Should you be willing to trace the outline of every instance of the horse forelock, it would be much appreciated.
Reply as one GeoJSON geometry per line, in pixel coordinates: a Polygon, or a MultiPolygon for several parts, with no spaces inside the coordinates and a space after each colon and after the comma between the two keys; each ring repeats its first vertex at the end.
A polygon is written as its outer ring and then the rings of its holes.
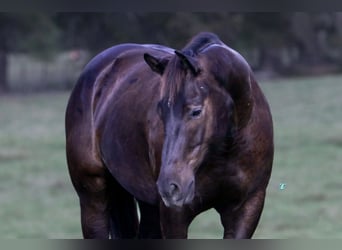
{"type": "Polygon", "coordinates": [[[181,60],[176,56],[174,56],[170,61],[166,70],[163,81],[162,86],[161,95],[161,99],[168,101],[168,105],[171,105],[174,101],[177,94],[181,91],[186,75],[186,70],[182,67],[181,60]]]}
{"type": "MultiPolygon", "coordinates": [[[[176,55],[174,55],[168,64],[167,68],[165,72],[164,78],[161,90],[161,99],[166,100],[170,106],[174,101],[176,96],[182,89],[184,84],[188,78],[186,77],[193,77],[183,65],[181,59],[176,55]]],[[[203,51],[207,48],[213,45],[219,45],[223,44],[216,34],[206,32],[202,32],[190,40],[190,42],[180,51],[184,54],[195,58],[203,51]]]]}

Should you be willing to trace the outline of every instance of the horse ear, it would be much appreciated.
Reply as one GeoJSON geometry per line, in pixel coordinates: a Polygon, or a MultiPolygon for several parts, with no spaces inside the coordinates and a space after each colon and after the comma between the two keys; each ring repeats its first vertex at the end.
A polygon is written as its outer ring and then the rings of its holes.
{"type": "Polygon", "coordinates": [[[176,50],[175,53],[181,60],[183,62],[187,69],[188,69],[195,75],[197,75],[199,71],[198,63],[197,62],[194,57],[192,57],[181,52],[176,50]]]}
{"type": "Polygon", "coordinates": [[[165,68],[168,63],[169,60],[168,60],[164,58],[158,58],[151,55],[147,53],[144,53],[144,59],[145,61],[149,66],[152,70],[153,71],[161,75],[164,73],[165,68]]]}

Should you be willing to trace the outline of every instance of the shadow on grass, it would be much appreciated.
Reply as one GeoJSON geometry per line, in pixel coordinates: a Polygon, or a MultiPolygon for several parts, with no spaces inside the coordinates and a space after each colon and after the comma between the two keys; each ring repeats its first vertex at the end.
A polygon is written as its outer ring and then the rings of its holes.
{"type": "Polygon", "coordinates": [[[323,141],[327,144],[332,145],[338,147],[342,147],[342,137],[331,137],[326,139],[323,141]]]}
{"type": "Polygon", "coordinates": [[[0,163],[7,162],[9,162],[18,160],[22,160],[28,157],[27,156],[25,153],[17,151],[9,151],[5,150],[7,151],[0,151],[0,163]]]}

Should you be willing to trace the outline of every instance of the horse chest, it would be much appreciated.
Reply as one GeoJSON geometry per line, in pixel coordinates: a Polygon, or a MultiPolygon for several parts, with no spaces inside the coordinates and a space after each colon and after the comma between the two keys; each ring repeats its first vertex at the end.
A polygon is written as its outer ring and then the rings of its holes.
{"type": "Polygon", "coordinates": [[[236,166],[227,164],[227,166],[205,166],[196,176],[195,182],[199,185],[196,186],[196,192],[203,200],[206,196],[208,200],[220,198],[228,200],[230,199],[233,200],[237,197],[243,197],[247,193],[248,187],[246,184],[246,175],[243,170],[236,166]]]}

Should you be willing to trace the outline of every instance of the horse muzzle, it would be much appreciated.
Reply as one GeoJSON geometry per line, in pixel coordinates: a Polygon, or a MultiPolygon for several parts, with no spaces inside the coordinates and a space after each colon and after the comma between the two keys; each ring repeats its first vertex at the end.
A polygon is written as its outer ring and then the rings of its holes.
{"type": "Polygon", "coordinates": [[[163,181],[163,179],[159,178],[157,182],[157,185],[159,193],[165,205],[165,206],[170,207],[174,206],[178,207],[182,207],[183,205],[191,203],[194,197],[195,189],[195,183],[194,178],[190,178],[189,180],[181,182],[179,181],[177,182],[174,180],[163,181]]]}

